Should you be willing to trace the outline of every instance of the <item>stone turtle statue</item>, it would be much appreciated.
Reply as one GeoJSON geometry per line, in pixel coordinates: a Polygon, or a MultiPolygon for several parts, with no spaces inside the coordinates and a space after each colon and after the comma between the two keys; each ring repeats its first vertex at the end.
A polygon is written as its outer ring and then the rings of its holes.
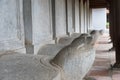
{"type": "Polygon", "coordinates": [[[94,45],[99,41],[97,41],[102,34],[103,36],[103,30],[91,30],[91,32],[89,33],[93,38],[92,44],[94,45]]]}
{"type": "Polygon", "coordinates": [[[70,44],[73,40],[81,35],[86,34],[87,36],[90,35],[95,39],[92,40],[92,44],[95,45],[99,37],[103,34],[103,30],[90,30],[92,31],[88,34],[86,33],[80,34],[82,33],[74,33],[69,36],[64,36],[59,38],[57,42],[57,44],[47,44],[43,46],[41,46],[43,47],[39,49],[38,54],[41,55],[41,54],[44,55],[49,55],[54,56],[64,47],[70,44]],[[50,53],[51,53],[51,54],[50,55],[50,53]]]}
{"type": "Polygon", "coordinates": [[[81,33],[73,33],[69,36],[65,36],[58,38],[57,44],[69,45],[73,40],[81,35],[81,33]]]}
{"type": "MultiPolygon", "coordinates": [[[[38,51],[38,55],[49,55],[49,56],[55,56],[60,50],[66,46],[72,43],[71,43],[76,38],[81,36],[81,37],[88,36],[88,34],[77,34],[77,36],[76,36],[76,33],[74,33],[74,36],[73,35],[71,37],[67,37],[65,36],[65,37],[62,37],[59,39],[57,44],[47,44],[42,46],[41,48],[39,49],[39,51],[38,51]],[[82,35],[82,36],[81,35],[82,35]]],[[[81,43],[85,41],[82,41],[81,43]]]]}
{"type": "Polygon", "coordinates": [[[65,78],[65,80],[82,80],[83,78],[89,70],[91,67],[94,61],[95,57],[95,51],[93,47],[93,44],[91,44],[92,40],[93,40],[92,37],[82,37],[84,38],[78,37],[80,38],[77,38],[71,43],[72,44],[66,47],[61,50],[60,51],[53,59],[52,61],[51,59],[51,63],[56,65],[56,64],[62,68],[64,72],[65,78]],[[85,43],[82,45],[83,44],[79,45],[78,46],[79,41],[78,43],[79,40],[81,44],[81,40],[82,41],[83,41],[82,43],[85,43]]]}
{"type": "Polygon", "coordinates": [[[61,49],[55,57],[53,58],[49,56],[42,55],[38,55],[22,54],[16,53],[14,52],[4,53],[0,55],[0,80],[82,80],[82,79],[87,72],[90,68],[93,62],[95,56],[94,55],[94,50],[91,44],[92,38],[93,37],[82,37],[86,35],[81,35],[81,36],[72,41],[73,42],[69,45],[61,49]]]}

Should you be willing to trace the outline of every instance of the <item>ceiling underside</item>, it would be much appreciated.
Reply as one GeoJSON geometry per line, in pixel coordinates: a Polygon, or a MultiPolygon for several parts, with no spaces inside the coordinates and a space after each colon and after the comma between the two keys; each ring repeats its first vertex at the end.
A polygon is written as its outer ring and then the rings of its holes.
{"type": "Polygon", "coordinates": [[[89,0],[90,4],[90,8],[107,8],[108,7],[108,3],[107,0],[89,0]]]}

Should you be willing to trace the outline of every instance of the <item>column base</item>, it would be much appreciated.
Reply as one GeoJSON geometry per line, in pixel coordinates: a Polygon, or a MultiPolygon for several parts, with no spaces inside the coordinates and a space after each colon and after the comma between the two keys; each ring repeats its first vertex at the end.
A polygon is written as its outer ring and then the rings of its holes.
{"type": "Polygon", "coordinates": [[[27,45],[25,46],[26,50],[26,54],[34,54],[34,45],[27,45]]]}
{"type": "Polygon", "coordinates": [[[108,50],[110,51],[115,51],[115,47],[113,47],[108,50]]]}
{"type": "Polygon", "coordinates": [[[111,66],[111,69],[120,69],[120,63],[115,63],[115,64],[111,66]]]}

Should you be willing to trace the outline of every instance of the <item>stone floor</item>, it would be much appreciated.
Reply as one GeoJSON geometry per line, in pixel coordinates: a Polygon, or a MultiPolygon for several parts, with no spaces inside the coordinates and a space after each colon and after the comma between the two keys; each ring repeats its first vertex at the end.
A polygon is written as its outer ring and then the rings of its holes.
{"type": "Polygon", "coordinates": [[[112,44],[108,43],[109,42],[109,38],[108,34],[104,34],[104,35],[99,38],[101,39],[99,39],[97,44],[96,45],[96,51],[97,49],[96,54],[96,58],[93,66],[87,75],[89,77],[94,79],[91,80],[120,80],[120,70],[111,70],[110,67],[113,63],[114,65],[115,59],[115,52],[113,51],[109,52],[111,51],[107,51],[112,47],[112,44]]]}

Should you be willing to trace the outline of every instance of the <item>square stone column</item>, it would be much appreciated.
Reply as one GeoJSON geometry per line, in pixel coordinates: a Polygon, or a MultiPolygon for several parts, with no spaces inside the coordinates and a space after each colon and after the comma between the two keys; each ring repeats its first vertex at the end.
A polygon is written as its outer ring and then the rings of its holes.
{"type": "Polygon", "coordinates": [[[32,24],[32,11],[31,4],[31,0],[23,0],[23,13],[24,25],[24,29],[25,39],[25,43],[26,53],[29,54],[34,54],[34,48],[33,41],[33,37],[32,24]]]}

